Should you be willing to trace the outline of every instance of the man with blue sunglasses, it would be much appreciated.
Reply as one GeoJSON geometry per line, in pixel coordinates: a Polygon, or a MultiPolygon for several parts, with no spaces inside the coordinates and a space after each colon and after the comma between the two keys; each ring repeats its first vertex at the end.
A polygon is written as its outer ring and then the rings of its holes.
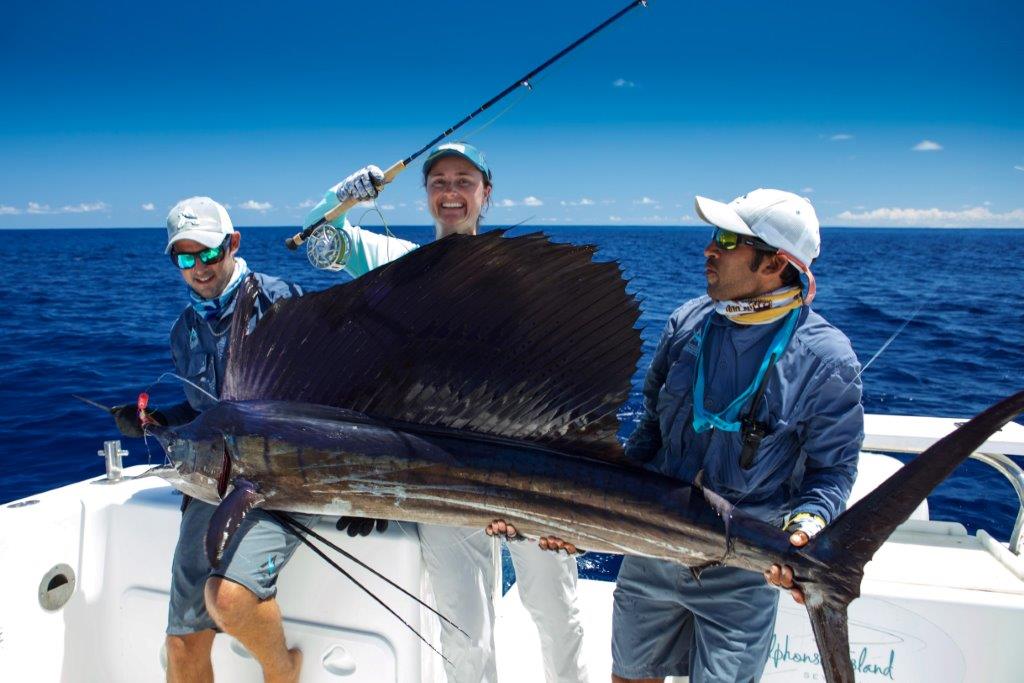
{"type": "MultiPolygon", "coordinates": [[[[173,562],[166,644],[168,681],[213,681],[211,650],[217,630],[233,635],[261,663],[266,681],[298,681],[302,653],[287,649],[280,612],[275,599],[277,577],[300,541],[264,512],[256,510],[248,516],[254,523],[228,548],[218,570],[210,568],[204,548],[205,533],[216,506],[186,498],[173,562]]],[[[223,206],[208,197],[192,197],[175,204],[167,218],[167,253],[187,285],[190,302],[171,329],[171,353],[177,374],[184,379],[185,402],[150,413],[148,417],[166,425],[183,425],[217,403],[225,372],[229,331],[240,283],[251,274],[260,288],[254,317],[258,320],[276,299],[302,294],[300,288],[277,278],[250,271],[245,261],[237,255],[242,239],[223,206]]],[[[114,408],[116,424],[125,436],[140,437],[144,434],[135,404],[114,408]]],[[[311,516],[299,516],[307,526],[317,520],[311,516]]]]}

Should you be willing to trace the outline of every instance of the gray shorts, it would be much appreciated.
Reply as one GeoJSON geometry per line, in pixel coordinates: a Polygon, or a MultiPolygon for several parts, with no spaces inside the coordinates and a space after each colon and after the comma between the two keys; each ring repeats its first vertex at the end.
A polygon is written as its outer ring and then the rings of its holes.
{"type": "Polygon", "coordinates": [[[777,608],[779,590],[766,584],[763,574],[729,567],[710,568],[702,572],[698,584],[688,568],[673,562],[648,558],[626,557],[621,566],[614,595],[612,630],[613,672],[620,677],[631,679],[689,675],[691,683],[759,681],[768,657],[777,608]]]}
{"type": "MultiPolygon", "coordinates": [[[[249,512],[225,553],[218,569],[213,569],[208,562],[205,549],[205,538],[210,519],[217,507],[193,498],[182,515],[178,541],[173,558],[167,635],[185,635],[217,627],[205,606],[204,590],[207,579],[212,576],[223,577],[245,587],[263,601],[276,595],[276,583],[280,571],[289,560],[301,541],[263,510],[257,509],[249,512]]],[[[317,515],[293,515],[294,518],[309,527],[318,521],[317,515]]]]}

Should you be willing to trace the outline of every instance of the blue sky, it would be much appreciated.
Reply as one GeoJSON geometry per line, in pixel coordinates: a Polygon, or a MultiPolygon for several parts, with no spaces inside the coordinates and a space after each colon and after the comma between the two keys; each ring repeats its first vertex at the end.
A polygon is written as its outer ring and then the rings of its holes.
{"type": "MultiPolygon", "coordinates": [[[[825,225],[1024,226],[1024,6],[1018,2],[692,2],[656,0],[632,12],[549,71],[503,116],[468,138],[485,152],[495,171],[495,204],[487,214],[490,225],[530,219],[537,225],[608,224],[693,225],[693,194],[727,200],[757,186],[781,187],[808,195],[825,225]]],[[[385,167],[415,150],[515,79],[625,4],[624,0],[477,2],[392,2],[381,3],[177,3],[155,6],[137,2],[12,4],[0,28],[0,227],[161,226],[167,209],[182,197],[205,193],[228,205],[238,225],[294,225],[329,185],[369,162],[385,167]]],[[[418,164],[386,189],[378,204],[393,224],[426,224],[418,164]]]]}

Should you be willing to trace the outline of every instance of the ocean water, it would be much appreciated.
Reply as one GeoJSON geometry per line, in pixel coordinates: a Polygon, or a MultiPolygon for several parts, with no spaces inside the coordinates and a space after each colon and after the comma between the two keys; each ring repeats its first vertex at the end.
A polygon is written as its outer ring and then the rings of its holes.
{"type": "MultiPolygon", "coordinates": [[[[181,400],[180,386],[161,375],[172,369],[168,348],[168,330],[188,300],[185,284],[163,253],[165,234],[161,229],[0,231],[0,259],[5,269],[0,291],[4,319],[0,331],[0,504],[103,473],[103,461],[96,454],[105,439],[120,438],[109,416],[72,398],[79,393],[108,405],[131,402],[145,388],[156,406],[181,400]]],[[[823,229],[823,254],[814,267],[819,286],[815,308],[848,335],[863,364],[918,310],[917,315],[863,375],[867,412],[961,417],[973,415],[999,398],[1024,388],[1024,313],[1021,268],[1024,258],[1024,231],[928,229],[823,229]]],[[[680,303],[703,292],[703,249],[711,232],[706,228],[580,227],[548,229],[556,241],[598,244],[601,259],[617,259],[642,303],[644,353],[629,400],[622,410],[623,435],[630,433],[641,405],[640,385],[666,318],[680,303]]],[[[960,521],[970,529],[984,528],[1005,541],[1009,535],[1019,506],[1010,485],[990,468],[973,461],[965,464],[929,498],[933,518],[960,521]]],[[[252,269],[290,279],[309,289],[321,289],[348,279],[345,275],[313,270],[302,253],[288,252],[282,245],[292,228],[244,228],[241,253],[252,269]]],[[[127,465],[162,460],[158,444],[122,438],[130,452],[127,465]]],[[[580,560],[585,574],[596,577],[614,575],[619,562],[592,554],[580,560]]],[[[432,238],[432,227],[393,228],[396,235],[422,243],[432,238]]],[[[513,234],[534,231],[521,226],[513,234]]]]}

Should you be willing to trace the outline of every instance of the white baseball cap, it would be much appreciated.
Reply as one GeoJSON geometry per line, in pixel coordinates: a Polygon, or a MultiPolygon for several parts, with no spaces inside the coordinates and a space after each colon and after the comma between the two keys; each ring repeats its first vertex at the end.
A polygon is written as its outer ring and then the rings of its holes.
{"type": "Polygon", "coordinates": [[[165,253],[169,253],[173,243],[186,239],[196,241],[208,248],[218,247],[227,236],[235,232],[231,219],[223,206],[209,197],[198,196],[181,200],[172,208],[167,217],[167,228],[168,240],[165,253]]]}
{"type": "Polygon", "coordinates": [[[811,262],[820,255],[820,225],[814,209],[809,200],[793,193],[774,189],[757,189],[735,199],[727,204],[700,196],[695,197],[695,208],[698,215],[705,222],[728,231],[755,237],[776,248],[796,267],[808,276],[808,294],[805,298],[808,303],[814,297],[815,285],[810,269],[811,262]]]}
{"type": "Polygon", "coordinates": [[[696,197],[695,206],[698,216],[707,223],[732,232],[753,236],[793,257],[806,269],[820,253],[820,225],[814,209],[808,199],[786,191],[771,189],[757,189],[735,199],[727,204],[700,196],[696,197]]]}

